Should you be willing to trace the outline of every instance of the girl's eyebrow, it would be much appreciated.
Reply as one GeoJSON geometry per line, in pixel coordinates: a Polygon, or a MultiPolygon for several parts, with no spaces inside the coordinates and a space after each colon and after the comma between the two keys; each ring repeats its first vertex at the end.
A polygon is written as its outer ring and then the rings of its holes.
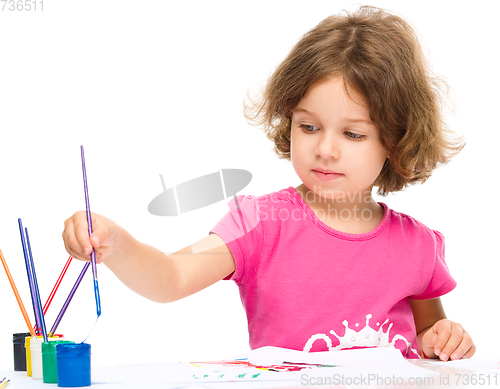
{"type": "Polygon", "coordinates": [[[359,118],[361,119],[345,119],[345,121],[352,122],[363,122],[369,124],[375,124],[370,120],[363,119],[359,118]]]}
{"type": "Polygon", "coordinates": [[[317,116],[312,112],[311,112],[303,108],[302,108],[297,107],[292,110],[294,112],[302,112],[309,115],[313,116],[317,116]]]}
{"type": "MultiPolygon", "coordinates": [[[[345,118],[344,121],[354,123],[359,122],[363,122],[372,125],[376,125],[370,119],[356,118],[345,118]]],[[[291,111],[296,112],[302,112],[309,115],[313,116],[317,116],[314,113],[307,110],[303,108],[296,108],[291,111]]]]}
{"type": "Polygon", "coordinates": [[[297,108],[295,108],[291,111],[298,112],[304,112],[308,114],[312,114],[310,112],[303,108],[295,107],[297,108]]]}

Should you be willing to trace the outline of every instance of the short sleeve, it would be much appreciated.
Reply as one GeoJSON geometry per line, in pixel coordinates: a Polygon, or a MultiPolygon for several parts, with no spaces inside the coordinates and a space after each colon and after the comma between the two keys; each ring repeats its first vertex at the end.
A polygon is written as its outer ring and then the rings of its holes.
{"type": "Polygon", "coordinates": [[[247,280],[251,278],[257,267],[259,262],[263,244],[263,229],[258,207],[258,198],[254,196],[237,196],[228,202],[229,212],[223,216],[221,220],[210,230],[210,234],[214,233],[221,237],[230,250],[235,261],[235,272],[224,279],[235,281],[239,285],[244,284],[247,280]]]}
{"type": "Polygon", "coordinates": [[[435,255],[433,272],[429,282],[423,293],[409,297],[410,299],[421,300],[436,298],[448,293],[456,287],[457,283],[451,275],[445,261],[445,248],[444,237],[439,231],[432,231],[435,243],[435,255]]]}

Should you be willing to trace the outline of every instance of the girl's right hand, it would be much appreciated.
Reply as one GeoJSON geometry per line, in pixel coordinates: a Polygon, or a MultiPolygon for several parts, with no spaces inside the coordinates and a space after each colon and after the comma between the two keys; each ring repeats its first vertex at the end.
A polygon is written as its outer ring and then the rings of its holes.
{"type": "Polygon", "coordinates": [[[85,261],[90,261],[90,255],[94,247],[97,263],[101,263],[105,259],[111,257],[116,250],[122,228],[111,220],[101,215],[95,213],[91,213],[93,232],[90,238],[88,229],[87,216],[85,211],[78,211],[64,222],[65,228],[62,235],[67,252],[74,258],[85,261]]]}

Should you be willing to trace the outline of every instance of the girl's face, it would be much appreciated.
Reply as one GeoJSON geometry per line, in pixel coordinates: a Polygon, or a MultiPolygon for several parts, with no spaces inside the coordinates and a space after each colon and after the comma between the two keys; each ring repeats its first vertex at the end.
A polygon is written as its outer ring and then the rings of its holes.
{"type": "Polygon", "coordinates": [[[348,198],[359,192],[370,191],[382,168],[389,153],[381,144],[376,126],[370,119],[368,108],[350,99],[344,90],[342,77],[338,76],[326,80],[312,86],[292,111],[291,144],[291,161],[297,174],[308,189],[325,198],[331,199],[348,198]]]}

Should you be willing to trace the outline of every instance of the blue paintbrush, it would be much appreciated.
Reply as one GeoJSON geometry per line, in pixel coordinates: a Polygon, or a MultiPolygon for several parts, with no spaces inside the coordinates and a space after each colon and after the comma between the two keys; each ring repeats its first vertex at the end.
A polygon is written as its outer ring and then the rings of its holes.
{"type": "Polygon", "coordinates": [[[26,235],[26,239],[29,255],[30,262],[32,273],[33,281],[36,297],[36,303],[38,308],[41,328],[44,342],[48,342],[48,338],[46,328],[44,316],[39,291],[36,274],[32,253],[28,232],[27,228],[25,228],[26,235]]]}

